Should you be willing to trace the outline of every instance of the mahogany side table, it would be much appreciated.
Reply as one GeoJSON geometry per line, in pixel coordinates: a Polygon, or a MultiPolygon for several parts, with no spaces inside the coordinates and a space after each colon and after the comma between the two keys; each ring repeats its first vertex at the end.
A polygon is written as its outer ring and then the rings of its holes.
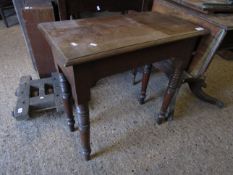
{"type": "Polygon", "coordinates": [[[74,99],[78,116],[78,123],[82,148],[82,154],[85,160],[89,160],[91,151],[90,144],[90,124],[88,103],[90,99],[90,90],[94,83],[100,79],[107,76],[135,68],[146,64],[150,64],[154,62],[169,58],[175,59],[175,70],[170,80],[169,85],[165,94],[160,114],[158,118],[163,118],[165,114],[169,111],[169,106],[175,93],[179,88],[179,83],[182,77],[182,73],[196,48],[197,44],[208,31],[196,25],[172,16],[151,12],[122,15],[111,17],[104,17],[67,21],[53,22],[43,23],[39,25],[40,30],[44,33],[52,49],[56,66],[58,71],[65,75],[61,78],[61,82],[64,94],[64,99],[67,115],[69,119],[71,128],[74,123],[74,117],[72,113],[72,108],[71,97],[68,92],[72,92],[72,98],[74,99]],[[64,85],[67,80],[69,85],[64,85]],[[182,53],[177,51],[182,49],[182,53]]]}

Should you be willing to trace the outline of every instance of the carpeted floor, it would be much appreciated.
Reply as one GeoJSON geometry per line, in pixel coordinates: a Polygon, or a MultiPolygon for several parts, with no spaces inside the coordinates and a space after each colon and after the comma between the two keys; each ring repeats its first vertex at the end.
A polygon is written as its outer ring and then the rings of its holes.
{"type": "Polygon", "coordinates": [[[226,108],[220,109],[211,105],[204,103],[193,97],[186,85],[183,86],[179,95],[174,121],[159,126],[154,123],[154,116],[159,110],[163,94],[167,81],[164,75],[160,73],[153,74],[148,91],[148,102],[144,105],[139,105],[136,99],[140,86],[132,86],[130,73],[128,72],[109,77],[98,82],[96,87],[92,89],[92,99],[90,103],[91,126],[92,160],[88,162],[83,162],[79,154],[80,146],[78,131],[73,133],[69,132],[64,114],[59,114],[53,111],[39,114],[29,121],[17,121],[10,115],[16,100],[14,93],[21,76],[26,75],[32,75],[33,79],[37,77],[36,73],[33,69],[19,26],[15,26],[8,29],[0,22],[0,96],[0,174],[5,175],[48,175],[67,175],[71,174],[88,175],[134,174],[139,175],[149,174],[176,175],[186,174],[197,175],[222,175],[233,175],[233,75],[233,61],[227,61],[216,57],[207,74],[208,92],[223,100],[226,104],[226,108]]]}

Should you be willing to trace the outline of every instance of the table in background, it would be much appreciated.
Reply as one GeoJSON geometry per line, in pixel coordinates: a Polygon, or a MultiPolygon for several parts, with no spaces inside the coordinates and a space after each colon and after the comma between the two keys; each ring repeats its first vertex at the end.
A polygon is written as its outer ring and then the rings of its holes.
{"type": "MultiPolygon", "coordinates": [[[[206,86],[205,79],[205,74],[209,66],[212,61],[214,56],[219,50],[224,49],[229,49],[233,48],[233,13],[219,13],[219,11],[215,9],[217,11],[207,11],[202,8],[202,3],[207,2],[211,3],[217,1],[205,0],[154,0],[152,12],[153,11],[178,17],[193,22],[202,26],[210,30],[210,35],[200,44],[196,54],[187,70],[190,76],[186,79],[193,93],[200,99],[220,107],[224,107],[224,103],[215,98],[208,95],[201,88],[206,86]]],[[[218,2],[223,2],[222,0],[218,2]]]]}

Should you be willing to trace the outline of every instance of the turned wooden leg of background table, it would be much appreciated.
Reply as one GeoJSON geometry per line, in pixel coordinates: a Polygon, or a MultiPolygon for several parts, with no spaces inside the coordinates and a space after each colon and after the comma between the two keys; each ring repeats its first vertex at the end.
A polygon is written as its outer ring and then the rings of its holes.
{"type": "Polygon", "coordinates": [[[137,68],[136,68],[132,70],[132,84],[135,85],[136,83],[136,78],[137,72],[137,68]]]}
{"type": "Polygon", "coordinates": [[[142,83],[141,90],[139,98],[139,102],[140,104],[144,104],[146,95],[146,92],[148,84],[150,77],[152,66],[151,64],[147,64],[149,65],[145,65],[143,73],[142,83]]]}
{"type": "Polygon", "coordinates": [[[157,118],[156,117],[156,121],[159,125],[160,124],[169,117],[173,117],[175,100],[176,100],[176,96],[179,90],[181,82],[182,82],[182,75],[184,70],[183,67],[183,62],[179,60],[176,63],[175,69],[174,72],[169,81],[168,87],[166,91],[164,96],[162,105],[160,111],[160,112],[157,118]],[[167,114],[169,113],[169,116],[167,114]],[[169,111],[168,110],[169,107],[169,111]],[[172,105],[174,106],[171,106],[172,105]]]}
{"type": "Polygon", "coordinates": [[[69,85],[66,79],[63,74],[60,74],[59,76],[60,84],[62,92],[62,94],[64,105],[64,109],[68,119],[68,125],[71,132],[72,130],[72,133],[75,129],[74,125],[75,123],[74,117],[73,113],[72,102],[71,90],[69,85]]]}

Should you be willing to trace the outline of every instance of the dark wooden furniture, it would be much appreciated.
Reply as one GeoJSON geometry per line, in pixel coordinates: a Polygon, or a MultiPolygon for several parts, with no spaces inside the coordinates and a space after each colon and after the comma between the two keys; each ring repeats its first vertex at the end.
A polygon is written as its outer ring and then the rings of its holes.
{"type": "Polygon", "coordinates": [[[152,7],[153,1],[154,0],[126,0],[128,1],[122,0],[75,0],[77,1],[71,0],[57,0],[58,5],[60,14],[60,19],[62,20],[69,19],[71,15],[75,19],[82,17],[79,15],[83,12],[91,12],[112,11],[125,13],[129,10],[140,11],[150,11],[152,7]]]}
{"type": "Polygon", "coordinates": [[[26,31],[30,40],[30,43],[35,60],[36,68],[39,74],[40,78],[47,77],[51,76],[51,73],[56,71],[51,50],[47,42],[44,37],[38,29],[37,26],[40,23],[44,22],[55,21],[54,12],[54,10],[50,0],[45,0],[41,1],[37,0],[38,1],[25,0],[24,4],[24,8],[22,10],[22,14],[25,24],[26,31]]]}
{"type": "Polygon", "coordinates": [[[21,29],[21,30],[23,33],[27,48],[31,58],[34,68],[36,68],[34,58],[32,51],[31,44],[30,46],[30,41],[28,35],[26,31],[25,25],[22,15],[22,10],[24,6],[24,0],[13,0],[13,2],[17,16],[21,29]]]}
{"type": "Polygon", "coordinates": [[[9,26],[7,18],[13,15],[15,15],[15,11],[13,10],[13,12],[7,13],[6,14],[6,10],[12,9],[14,9],[14,7],[12,1],[13,0],[0,0],[0,15],[2,18],[6,26],[6,27],[10,27],[9,26]]]}
{"type": "MultiPolygon", "coordinates": [[[[218,106],[219,107],[223,107],[224,103],[219,100],[215,98],[210,96],[204,92],[202,88],[206,86],[205,81],[206,72],[214,56],[218,50],[225,49],[233,49],[233,13],[212,13],[215,11],[206,11],[201,8],[203,2],[214,2],[216,1],[200,0],[162,0],[154,0],[153,11],[171,15],[184,19],[188,20],[206,28],[209,29],[211,34],[207,37],[203,41],[198,47],[197,54],[195,55],[186,71],[189,75],[183,80],[188,83],[191,90],[198,98],[204,101],[218,106]]],[[[167,62],[162,62],[161,64],[157,64],[156,67],[165,71],[169,74],[172,68],[172,64],[167,64],[167,62]]],[[[148,85],[143,85],[140,100],[142,104],[145,98],[146,86],[148,85]]]]}
{"type": "MultiPolygon", "coordinates": [[[[74,99],[78,115],[78,120],[82,149],[82,153],[85,159],[89,161],[91,152],[90,143],[90,124],[88,103],[90,99],[90,90],[94,83],[100,79],[107,76],[148,64],[168,58],[175,58],[175,70],[171,79],[166,93],[164,99],[158,120],[160,121],[164,119],[173,96],[178,90],[183,71],[190,59],[195,48],[201,37],[207,33],[206,29],[196,30],[198,26],[174,17],[151,12],[122,15],[111,17],[107,17],[93,18],[78,20],[45,23],[38,26],[46,37],[51,46],[58,72],[63,73],[70,86],[66,86],[65,91],[69,92],[68,88],[70,88],[74,99]],[[183,52],[177,52],[177,50],[183,50],[183,52]]],[[[73,125],[72,103],[70,101],[71,96],[67,95],[67,101],[65,105],[67,111],[67,115],[73,125]]]]}
{"type": "Polygon", "coordinates": [[[231,0],[196,0],[169,0],[172,2],[176,2],[174,3],[180,4],[191,9],[198,11],[201,13],[211,14],[212,13],[223,13],[228,12],[226,13],[233,12],[233,1],[231,0]]]}
{"type": "Polygon", "coordinates": [[[26,44],[32,60],[34,67],[37,71],[40,78],[49,77],[50,77],[52,72],[56,70],[54,65],[52,53],[48,44],[44,37],[41,34],[37,27],[38,24],[42,22],[46,22],[53,21],[55,20],[54,13],[54,9],[51,0],[13,0],[19,22],[25,37],[26,44]]]}
{"type": "Polygon", "coordinates": [[[80,13],[88,11],[93,12],[100,12],[105,10],[112,11],[112,10],[116,11],[139,10],[139,11],[147,9],[147,10],[151,10],[152,6],[152,0],[140,0],[122,1],[122,2],[114,0],[57,0],[13,0],[19,21],[23,31],[28,49],[35,69],[36,69],[40,78],[49,77],[54,70],[55,70],[55,66],[53,62],[53,58],[50,50],[47,43],[41,35],[36,27],[38,23],[49,21],[69,19],[71,15],[74,18],[80,18],[80,13]],[[97,5],[101,9],[99,10],[97,9],[97,5]]]}
{"type": "MultiPolygon", "coordinates": [[[[233,14],[233,1],[231,0],[217,0],[219,1],[213,0],[184,0],[180,1],[176,0],[171,0],[171,2],[174,2],[188,8],[192,9],[196,11],[199,11],[199,13],[204,13],[208,14],[212,16],[212,15],[217,17],[219,14],[226,15],[233,14]]],[[[233,60],[233,47],[231,44],[230,49],[228,45],[225,49],[225,47],[221,47],[218,53],[222,58],[229,60],[233,60]]],[[[217,22],[217,24],[221,25],[221,23],[217,22]]],[[[232,22],[228,25],[231,26],[232,22]]],[[[221,20],[224,21],[224,19],[221,20]]]]}

